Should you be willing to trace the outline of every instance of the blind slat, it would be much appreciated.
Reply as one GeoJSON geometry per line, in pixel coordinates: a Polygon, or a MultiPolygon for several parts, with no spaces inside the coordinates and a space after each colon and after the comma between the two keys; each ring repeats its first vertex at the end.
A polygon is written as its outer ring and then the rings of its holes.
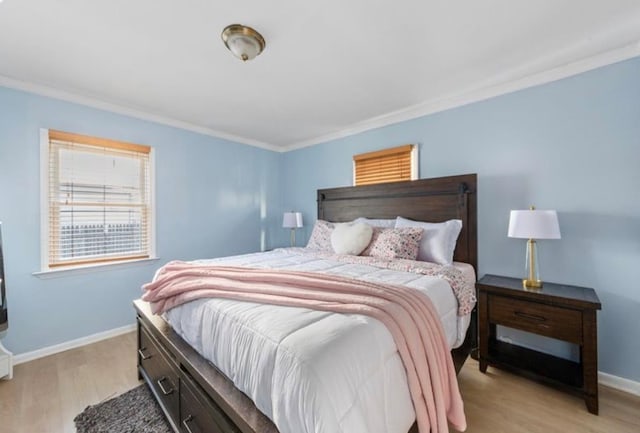
{"type": "Polygon", "coordinates": [[[411,152],[404,152],[402,153],[397,153],[385,155],[377,156],[376,157],[356,159],[360,164],[366,164],[378,161],[384,161],[405,160],[411,158],[411,152]]]}
{"type": "Polygon", "coordinates": [[[125,203],[111,202],[106,200],[103,202],[88,202],[81,201],[77,202],[71,201],[65,201],[55,200],[55,204],[59,206],[68,206],[75,207],[73,206],[86,207],[96,207],[101,209],[105,207],[122,207],[134,209],[136,210],[140,208],[146,208],[146,203],[125,203]]]}
{"type": "Polygon", "coordinates": [[[413,149],[413,145],[404,145],[399,147],[384,149],[383,150],[354,155],[353,159],[356,161],[369,159],[383,157],[387,157],[391,155],[400,154],[410,154],[413,149]]]}
{"type": "Polygon", "coordinates": [[[366,170],[358,171],[356,172],[360,175],[379,175],[377,174],[384,175],[385,173],[398,174],[406,170],[410,170],[410,167],[398,167],[394,168],[381,170],[366,170]]]}
{"type": "Polygon", "coordinates": [[[68,144],[80,144],[85,146],[89,146],[103,148],[123,150],[149,154],[151,149],[150,146],[142,145],[119,141],[77,134],[54,130],[49,130],[49,141],[56,141],[65,142],[68,144]]]}
{"type": "Polygon", "coordinates": [[[386,170],[396,170],[400,168],[411,168],[411,161],[407,161],[406,163],[399,163],[395,162],[391,164],[378,164],[363,166],[357,166],[357,170],[361,172],[371,171],[386,170]]]}

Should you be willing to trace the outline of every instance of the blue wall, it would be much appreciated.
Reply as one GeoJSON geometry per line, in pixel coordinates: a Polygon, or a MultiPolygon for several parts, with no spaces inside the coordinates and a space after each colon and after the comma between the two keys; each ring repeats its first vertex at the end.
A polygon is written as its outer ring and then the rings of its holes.
{"type": "Polygon", "coordinates": [[[212,257],[254,251],[271,246],[282,230],[277,227],[281,215],[280,174],[281,154],[74,104],[0,87],[0,219],[3,223],[3,231],[10,323],[7,338],[3,341],[9,349],[19,354],[133,323],[134,317],[131,301],[140,296],[140,286],[151,279],[155,269],[167,260],[212,257]],[[36,278],[32,273],[40,270],[40,211],[39,128],[48,128],[151,145],[155,149],[157,229],[157,262],[49,279],[36,278]]]}
{"type": "MultiPolygon", "coordinates": [[[[302,210],[307,223],[303,234],[309,235],[316,212],[315,191],[319,188],[351,185],[352,179],[352,154],[409,143],[420,145],[420,178],[478,172],[479,250],[479,274],[494,273],[519,277],[523,273],[525,242],[506,237],[509,209],[526,209],[531,203],[542,209],[557,209],[563,238],[556,241],[540,241],[541,277],[546,280],[595,287],[603,305],[599,318],[600,371],[640,381],[640,343],[637,318],[640,308],[638,269],[640,261],[640,60],[637,58],[559,81],[288,153],[284,154],[284,206],[302,210]]],[[[571,357],[576,355],[568,347],[534,339],[524,344],[542,346],[547,351],[571,357]]],[[[525,340],[524,336],[512,332],[509,337],[525,340]]]]}

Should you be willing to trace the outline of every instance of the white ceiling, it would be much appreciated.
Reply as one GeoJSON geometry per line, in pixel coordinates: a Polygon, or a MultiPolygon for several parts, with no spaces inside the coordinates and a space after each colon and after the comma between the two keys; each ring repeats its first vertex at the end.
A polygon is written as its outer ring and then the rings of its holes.
{"type": "Polygon", "coordinates": [[[296,0],[253,0],[233,1],[199,0],[4,0],[0,5],[0,84],[40,90],[184,127],[272,149],[291,149],[421,114],[491,93],[491,89],[509,90],[527,85],[526,78],[573,64],[588,70],[590,62],[583,60],[596,57],[605,63],[640,55],[640,0],[325,0],[312,2],[296,0]],[[268,42],[264,54],[245,64],[228,53],[220,39],[221,30],[230,23],[246,24],[260,31],[268,42]]]}

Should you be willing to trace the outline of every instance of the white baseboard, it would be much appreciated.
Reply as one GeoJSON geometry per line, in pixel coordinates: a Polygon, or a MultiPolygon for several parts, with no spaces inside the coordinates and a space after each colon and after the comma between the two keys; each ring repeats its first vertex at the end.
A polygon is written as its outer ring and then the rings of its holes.
{"type": "Polygon", "coordinates": [[[136,324],[132,324],[101,332],[80,338],[55,345],[46,347],[33,351],[14,355],[13,360],[14,365],[20,364],[40,358],[76,348],[107,339],[131,332],[136,330],[136,324]]]}
{"type": "Polygon", "coordinates": [[[638,396],[640,396],[640,382],[631,380],[616,376],[606,373],[600,371],[598,374],[598,378],[599,384],[603,385],[625,392],[638,396]]]}

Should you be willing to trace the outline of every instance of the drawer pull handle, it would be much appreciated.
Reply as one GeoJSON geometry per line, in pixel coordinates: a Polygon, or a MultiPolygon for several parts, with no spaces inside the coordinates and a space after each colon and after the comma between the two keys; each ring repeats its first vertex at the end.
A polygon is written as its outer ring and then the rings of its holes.
{"type": "Polygon", "coordinates": [[[160,388],[162,392],[165,396],[170,394],[174,392],[174,390],[173,388],[165,389],[163,382],[168,379],[166,376],[164,376],[158,380],[157,379],[157,383],[160,388]]]}
{"type": "Polygon", "coordinates": [[[515,311],[515,315],[522,318],[531,320],[539,322],[545,322],[547,319],[545,317],[521,312],[519,311],[515,311]]]}
{"type": "Polygon", "coordinates": [[[188,424],[195,418],[191,415],[189,415],[181,422],[188,433],[193,433],[188,424]]]}
{"type": "Polygon", "coordinates": [[[146,347],[143,347],[138,350],[138,354],[139,354],[142,361],[152,358],[152,355],[145,355],[144,351],[146,350],[146,347]]]}

